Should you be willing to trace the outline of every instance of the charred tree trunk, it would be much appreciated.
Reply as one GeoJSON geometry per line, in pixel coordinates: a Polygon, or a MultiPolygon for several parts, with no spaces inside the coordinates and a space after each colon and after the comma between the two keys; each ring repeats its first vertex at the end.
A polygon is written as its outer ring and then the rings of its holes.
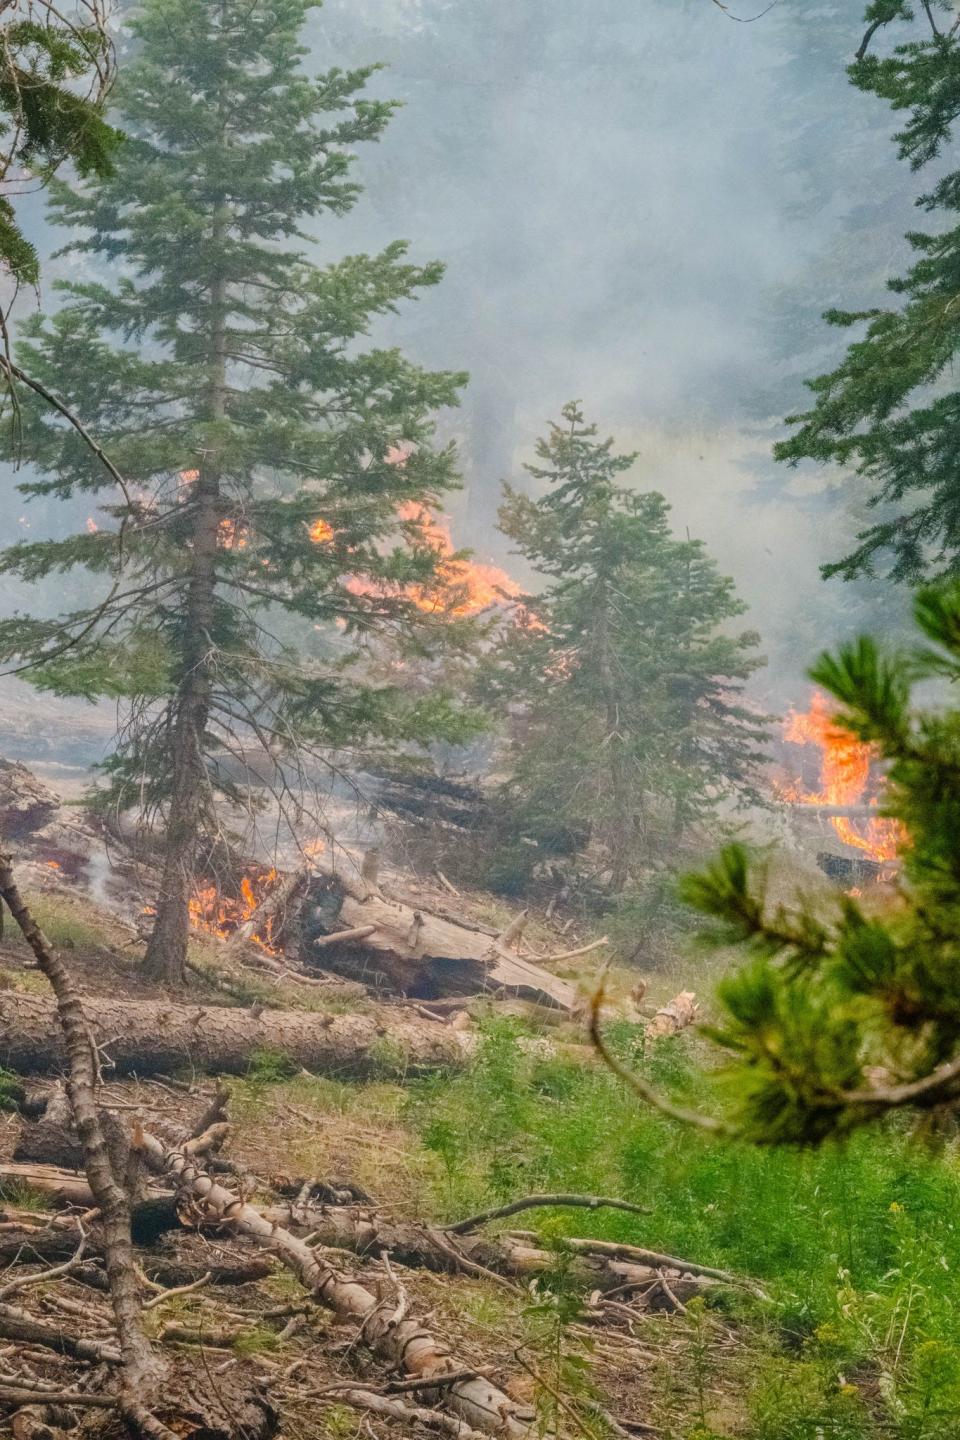
{"type": "MultiPolygon", "coordinates": [[[[177,985],[184,979],[189,933],[189,900],[193,885],[195,857],[208,782],[202,747],[210,711],[217,554],[220,519],[220,468],[216,455],[203,456],[192,499],[194,522],[191,537],[190,580],[183,614],[179,680],[173,715],[172,788],[155,922],[143,962],[144,973],[153,980],[177,985]]],[[[226,289],[221,278],[212,286],[208,419],[214,423],[224,421],[226,389],[225,324],[226,289]]],[[[223,238],[225,220],[219,213],[214,222],[214,243],[223,238]]]]}

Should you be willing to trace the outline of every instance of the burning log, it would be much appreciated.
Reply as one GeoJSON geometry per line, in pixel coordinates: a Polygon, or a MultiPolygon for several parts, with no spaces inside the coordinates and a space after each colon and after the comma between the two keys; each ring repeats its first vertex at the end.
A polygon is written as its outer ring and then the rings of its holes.
{"type": "MultiPolygon", "coordinates": [[[[307,1012],[193,1006],[157,1001],[121,1001],[99,996],[84,1009],[93,1040],[102,1048],[101,1063],[119,1074],[165,1072],[187,1066],[211,1073],[246,1074],[258,1051],[283,1056],[295,1066],[322,1074],[356,1078],[380,1074],[392,1066],[410,1073],[459,1068],[467,1063],[472,1047],[470,1037],[450,1028],[399,1017],[386,1020],[370,1015],[330,1015],[307,1012]]],[[[0,997],[0,1063],[19,1073],[60,1072],[66,1058],[53,1003],[48,997],[6,991],[0,997]]]]}
{"type": "Polygon", "coordinates": [[[829,878],[848,888],[865,884],[878,884],[890,871],[890,864],[885,865],[864,856],[845,856],[830,852],[820,852],[817,856],[817,865],[829,878]]]}

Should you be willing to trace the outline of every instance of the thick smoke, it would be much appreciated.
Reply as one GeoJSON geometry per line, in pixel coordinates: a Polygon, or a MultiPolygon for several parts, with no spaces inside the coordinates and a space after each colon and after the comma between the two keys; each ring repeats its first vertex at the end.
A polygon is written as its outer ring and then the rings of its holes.
{"type": "MultiPolygon", "coordinates": [[[[776,703],[803,691],[803,668],[820,646],[877,616],[870,587],[821,583],[817,570],[856,529],[856,509],[833,477],[784,473],[768,457],[785,414],[803,404],[802,380],[836,358],[845,340],[817,318],[828,305],[855,306],[882,300],[884,279],[905,265],[913,182],[890,144],[891,119],[882,104],[851,89],[844,70],[860,38],[859,7],[846,0],[785,0],[753,24],[734,23],[708,0],[375,0],[329,0],[309,21],[310,65],[385,63],[370,91],[404,102],[380,146],[360,148],[356,173],[366,192],[350,217],[322,221],[315,251],[329,258],[407,237],[415,258],[445,260],[446,279],[393,321],[385,333],[426,362],[472,372],[464,408],[444,421],[462,448],[467,489],[454,503],[455,537],[502,561],[507,545],[494,529],[501,479],[518,476],[534,440],[565,400],[578,396],[605,433],[640,451],[635,483],[667,493],[677,526],[704,540],[739,585],[772,663],[757,692],[776,703]]],[[[64,239],[44,225],[39,201],[32,230],[49,255],[64,239]]],[[[28,508],[8,492],[1,516],[13,536],[28,508]]],[[[52,281],[76,260],[49,260],[43,304],[56,304],[52,281]]],[[[0,596],[4,609],[38,601],[8,587],[0,596]]]]}

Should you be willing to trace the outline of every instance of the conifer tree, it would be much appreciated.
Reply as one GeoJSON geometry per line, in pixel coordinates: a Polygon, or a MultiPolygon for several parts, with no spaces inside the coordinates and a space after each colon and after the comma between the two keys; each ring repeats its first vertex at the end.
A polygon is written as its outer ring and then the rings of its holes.
{"type": "Polygon", "coordinates": [[[185,962],[189,898],[200,838],[220,833],[220,800],[241,801],[236,775],[249,746],[259,744],[280,788],[303,744],[356,744],[375,734],[414,740],[445,726],[449,710],[433,698],[412,705],[351,675],[349,660],[366,636],[406,632],[428,622],[407,589],[430,584],[438,556],[424,540],[421,515],[456,479],[454,454],[434,441],[435,410],[456,403],[465,376],[427,371],[366,339],[377,320],[440,279],[441,265],[409,263],[404,244],[318,266],[304,256],[314,223],[347,212],[360,193],[351,173],[354,147],[379,138],[394,107],[362,95],[372,70],[307,75],[298,35],[312,0],[147,0],[132,23],[139,49],[118,87],[117,112],[128,136],[122,168],[103,184],[55,192],[55,219],[79,236],[69,247],[109,268],[109,282],[66,283],[62,309],[29,323],[20,355],[86,419],[124,478],[124,496],[103,495],[111,480],[76,434],[36,405],[24,417],[24,452],[42,474],[22,487],[28,494],[96,498],[102,507],[79,535],[12,546],[0,559],[0,569],[33,581],[83,567],[100,587],[96,603],[52,621],[19,616],[0,625],[0,652],[30,666],[33,682],[59,694],[122,697],[132,702],[131,719],[109,764],[109,803],[164,820],[165,859],[146,966],[151,975],[175,980],[185,962]]]}
{"type": "Polygon", "coordinates": [[[915,602],[915,618],[924,638],[908,655],[883,648],[867,637],[820,658],[811,677],[837,698],[837,723],[876,749],[889,768],[884,812],[903,823],[904,847],[896,902],[867,908],[854,896],[841,897],[835,906],[773,903],[766,894],[763,872],[739,845],[728,848],[708,871],[685,882],[686,898],[720,922],[715,938],[724,944],[739,942],[752,955],[748,964],[719,990],[727,1015],[716,1036],[735,1056],[724,1087],[736,1098],[732,1121],[739,1133],[761,1142],[815,1143],[901,1109],[925,1116],[955,1111],[960,1099],[960,849],[960,711],[945,705],[917,709],[913,695],[914,684],[934,678],[955,685],[960,679],[960,585],[921,591],[915,602]]]}
{"type": "Polygon", "coordinates": [[[642,863],[676,843],[689,827],[727,797],[752,798],[764,726],[762,719],[740,702],[743,683],[759,665],[756,634],[725,628],[744,611],[730,580],[720,576],[700,541],[676,539],[670,532],[667,503],[658,492],[639,494],[616,483],[637,457],[614,452],[612,439],[602,441],[574,402],[536,447],[539,463],[525,468],[544,493],[534,500],[507,487],[500,526],[547,584],[530,602],[531,623],[510,628],[494,657],[493,680],[507,703],[522,698],[527,710],[513,751],[508,792],[523,834],[546,843],[599,841],[612,892],[621,892],[642,863]]]}
{"type": "MultiPolygon", "coordinates": [[[[881,570],[895,580],[909,582],[960,572],[960,481],[956,461],[960,439],[960,400],[954,374],[960,343],[960,307],[957,303],[960,250],[960,170],[949,170],[916,202],[931,217],[931,228],[907,235],[917,259],[905,275],[888,283],[899,304],[895,307],[862,311],[828,310],[827,322],[845,328],[865,326],[836,369],[807,383],[816,400],[808,412],[788,417],[796,432],[775,448],[776,457],[793,464],[805,459],[838,465],[858,476],[878,518],[859,534],[856,549],[823,569],[847,579],[881,570]]],[[[960,24],[948,6],[924,5],[928,34],[899,43],[887,57],[871,53],[878,33],[895,22],[912,28],[914,10],[901,0],[872,0],[866,11],[867,32],[849,72],[852,84],[887,101],[895,112],[907,112],[907,123],[896,137],[900,155],[916,171],[947,154],[960,110],[960,24]]]]}

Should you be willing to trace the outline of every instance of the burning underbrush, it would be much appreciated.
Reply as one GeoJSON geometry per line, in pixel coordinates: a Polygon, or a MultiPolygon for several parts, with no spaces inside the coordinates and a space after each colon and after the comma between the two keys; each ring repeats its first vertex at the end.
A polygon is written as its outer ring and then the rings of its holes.
{"type": "Polygon", "coordinates": [[[878,763],[878,751],[835,723],[828,698],[821,691],[814,691],[806,712],[790,711],[784,723],[785,760],[783,776],[776,786],[777,798],[804,814],[826,821],[844,851],[818,854],[818,864],[828,875],[844,884],[886,880],[895,873],[897,858],[908,836],[899,820],[881,814],[885,777],[878,763]]]}
{"type": "MultiPolygon", "coordinates": [[[[275,891],[280,880],[279,872],[273,867],[249,865],[240,876],[235,887],[236,893],[224,893],[216,883],[204,884],[197,888],[189,902],[190,923],[195,930],[227,940],[254,919],[275,891]]],[[[269,913],[263,915],[262,928],[251,929],[248,939],[269,953],[276,953],[273,934],[276,917],[269,913]]]]}

